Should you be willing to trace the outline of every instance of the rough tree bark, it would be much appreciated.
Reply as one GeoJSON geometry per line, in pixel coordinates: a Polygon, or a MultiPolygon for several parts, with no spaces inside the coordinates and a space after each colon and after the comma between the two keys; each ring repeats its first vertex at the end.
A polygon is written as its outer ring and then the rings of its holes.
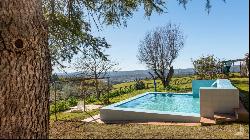
{"type": "Polygon", "coordinates": [[[174,73],[174,71],[173,66],[171,66],[169,71],[167,75],[168,76],[160,76],[158,73],[158,79],[159,77],[162,83],[164,88],[167,88],[165,87],[169,86],[171,79],[174,73]]]}
{"type": "Polygon", "coordinates": [[[98,100],[100,99],[100,95],[99,86],[98,77],[95,77],[95,84],[96,96],[98,100]]]}
{"type": "Polygon", "coordinates": [[[174,73],[174,69],[173,66],[171,66],[168,74],[166,80],[165,89],[167,85],[168,86],[169,86],[171,79],[172,78],[174,73]]]}
{"type": "Polygon", "coordinates": [[[48,138],[49,122],[48,110],[49,104],[49,83],[51,71],[50,57],[48,47],[47,26],[43,17],[42,10],[42,0],[0,0],[0,138],[48,138]]]}

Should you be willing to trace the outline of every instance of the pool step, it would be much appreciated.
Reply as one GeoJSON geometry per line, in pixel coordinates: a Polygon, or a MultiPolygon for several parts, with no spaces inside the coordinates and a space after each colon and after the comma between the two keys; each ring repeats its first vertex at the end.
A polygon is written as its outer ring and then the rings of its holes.
{"type": "Polygon", "coordinates": [[[244,122],[249,122],[249,113],[245,108],[242,103],[240,103],[239,108],[235,108],[235,115],[237,119],[237,121],[244,122]]]}
{"type": "Polygon", "coordinates": [[[213,118],[201,117],[201,120],[200,121],[202,125],[211,125],[218,124],[226,122],[236,121],[237,120],[236,116],[235,116],[232,114],[225,114],[215,113],[213,118]]]}
{"type": "Polygon", "coordinates": [[[200,121],[201,125],[207,126],[208,125],[212,125],[216,124],[216,122],[213,118],[201,117],[200,121]]]}
{"type": "Polygon", "coordinates": [[[232,122],[236,121],[241,122],[249,122],[249,113],[245,108],[241,102],[240,101],[239,108],[234,108],[234,113],[231,114],[217,113],[215,111],[214,116],[215,117],[211,118],[201,117],[200,121],[202,125],[208,125],[219,124],[225,122],[232,122]]]}
{"type": "Polygon", "coordinates": [[[214,119],[216,123],[217,124],[221,123],[226,122],[236,121],[237,119],[235,115],[233,114],[227,114],[215,113],[214,115],[214,119]]]}

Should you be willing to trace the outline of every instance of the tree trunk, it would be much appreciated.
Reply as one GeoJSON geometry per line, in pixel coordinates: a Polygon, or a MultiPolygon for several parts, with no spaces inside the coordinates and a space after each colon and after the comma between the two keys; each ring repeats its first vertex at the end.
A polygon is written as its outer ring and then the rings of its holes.
{"type": "Polygon", "coordinates": [[[98,79],[99,78],[95,77],[95,87],[97,99],[99,100],[100,98],[99,85],[98,79]]]}
{"type": "Polygon", "coordinates": [[[47,26],[43,17],[42,10],[42,4],[41,0],[0,0],[0,138],[48,138],[49,122],[49,83],[51,71],[50,57],[48,47],[47,26]]]}
{"type": "Polygon", "coordinates": [[[167,86],[165,77],[162,77],[161,80],[163,87],[166,88],[167,86]]]}
{"type": "Polygon", "coordinates": [[[168,85],[169,86],[171,79],[174,73],[174,71],[173,66],[171,66],[169,71],[167,77],[162,79],[162,82],[165,89],[168,85]]]}

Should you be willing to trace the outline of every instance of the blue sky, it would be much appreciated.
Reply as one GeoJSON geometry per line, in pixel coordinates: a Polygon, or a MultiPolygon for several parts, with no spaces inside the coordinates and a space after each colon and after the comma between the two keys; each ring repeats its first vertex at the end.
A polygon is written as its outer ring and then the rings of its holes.
{"type": "MultiPolygon", "coordinates": [[[[179,55],[173,64],[174,68],[192,68],[191,58],[195,59],[203,55],[212,54],[221,59],[235,59],[244,57],[245,53],[249,52],[249,0],[226,0],[226,4],[221,0],[211,0],[212,7],[209,15],[205,10],[205,0],[193,0],[188,3],[186,10],[181,6],[180,6],[176,0],[168,0],[168,13],[162,14],[161,15],[155,14],[152,15],[149,20],[144,17],[144,11],[140,10],[134,14],[132,18],[128,20],[126,29],[125,27],[119,28],[110,26],[104,27],[102,31],[93,31],[94,35],[105,37],[106,39],[112,47],[106,51],[111,57],[113,59],[117,61],[121,70],[138,70],[147,69],[145,65],[140,64],[136,56],[139,42],[144,38],[146,32],[158,26],[162,26],[166,24],[170,21],[175,24],[179,24],[183,30],[186,39],[184,48],[180,51],[179,55]]],[[[71,68],[65,69],[70,72],[75,71],[71,68]]]]}

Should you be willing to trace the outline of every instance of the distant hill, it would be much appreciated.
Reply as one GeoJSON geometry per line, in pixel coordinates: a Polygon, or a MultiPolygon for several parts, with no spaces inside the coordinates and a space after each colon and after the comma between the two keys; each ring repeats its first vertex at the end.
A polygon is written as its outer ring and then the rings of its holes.
{"type": "MultiPolygon", "coordinates": [[[[151,78],[151,77],[148,72],[151,72],[153,75],[153,71],[149,70],[135,70],[131,71],[125,71],[109,72],[108,75],[110,78],[111,83],[113,84],[125,82],[133,81],[137,79],[140,79],[151,78]]],[[[174,69],[174,75],[177,76],[182,76],[193,75],[194,73],[194,69],[192,68],[188,68],[186,69],[174,69]]],[[[60,77],[75,77],[80,76],[80,74],[79,72],[75,72],[73,73],[66,73],[68,74],[62,73],[58,73],[56,74],[60,77]]],[[[238,66],[232,66],[230,70],[232,72],[238,72],[240,71],[240,67],[238,66]]]]}
{"type": "MultiPolygon", "coordinates": [[[[150,79],[151,77],[149,73],[150,72],[155,76],[153,71],[149,70],[135,70],[133,71],[123,71],[113,72],[109,73],[109,77],[110,76],[113,83],[127,82],[136,80],[137,79],[143,79],[147,78],[150,79]]],[[[190,75],[194,74],[194,70],[191,68],[187,68],[189,69],[175,69],[174,71],[174,75],[190,75]]]]}
{"type": "MultiPolygon", "coordinates": [[[[119,83],[131,81],[133,81],[137,79],[140,79],[151,78],[151,76],[149,74],[150,71],[153,75],[154,74],[153,71],[149,70],[135,70],[133,71],[125,71],[109,72],[108,75],[110,77],[110,81],[114,84],[119,83]]],[[[189,69],[175,69],[174,71],[174,75],[190,75],[194,74],[194,70],[191,68],[187,68],[189,69]]],[[[60,77],[77,77],[81,75],[79,72],[74,72],[72,73],[58,73],[56,74],[60,77]]]]}

